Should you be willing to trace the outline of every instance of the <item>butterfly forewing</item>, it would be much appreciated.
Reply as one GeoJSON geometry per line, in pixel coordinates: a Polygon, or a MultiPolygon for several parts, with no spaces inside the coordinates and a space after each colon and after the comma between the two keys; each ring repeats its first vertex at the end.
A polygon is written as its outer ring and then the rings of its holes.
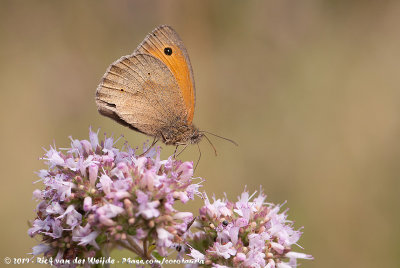
{"type": "Polygon", "coordinates": [[[162,61],[169,69],[172,73],[176,81],[185,104],[187,112],[187,121],[190,125],[193,119],[195,106],[195,86],[193,73],[188,54],[184,45],[180,37],[170,26],[163,25],[158,27],[144,39],[135,52],[139,54],[148,54],[153,56],[162,61]],[[170,49],[171,54],[166,52],[166,49],[170,49]]]}
{"type": "Polygon", "coordinates": [[[125,56],[115,62],[109,67],[97,89],[96,96],[96,100],[100,113],[110,117],[125,125],[152,136],[157,136],[161,128],[167,126],[178,118],[187,118],[188,116],[183,97],[179,89],[177,82],[168,67],[158,59],[151,55],[139,54],[135,53],[130,56],[125,56]]]}

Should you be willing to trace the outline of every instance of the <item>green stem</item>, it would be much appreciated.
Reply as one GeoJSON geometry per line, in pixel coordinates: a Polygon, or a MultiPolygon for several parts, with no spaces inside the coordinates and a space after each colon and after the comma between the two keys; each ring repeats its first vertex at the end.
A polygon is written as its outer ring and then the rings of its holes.
{"type": "MultiPolygon", "coordinates": [[[[109,248],[110,246],[109,244],[105,244],[100,251],[99,250],[95,257],[98,258],[100,258],[105,257],[106,259],[110,256],[110,252],[109,248]]],[[[101,264],[94,264],[93,267],[96,268],[110,268],[110,264],[108,263],[103,264],[105,265],[101,264]]]]}
{"type": "MultiPolygon", "coordinates": [[[[104,257],[107,259],[110,255],[110,247],[109,243],[106,243],[103,249],[104,251],[104,257]]],[[[103,267],[106,268],[110,268],[110,264],[109,263],[105,263],[103,267]]]]}
{"type": "MultiPolygon", "coordinates": [[[[132,237],[127,236],[127,240],[129,244],[134,250],[133,252],[135,252],[136,251],[139,256],[145,260],[154,260],[154,257],[150,255],[148,255],[147,242],[147,237],[146,239],[143,243],[143,247],[146,248],[142,250],[138,244],[136,243],[132,237]]],[[[156,267],[158,268],[162,265],[155,263],[151,265],[153,266],[151,267],[156,267]]]]}

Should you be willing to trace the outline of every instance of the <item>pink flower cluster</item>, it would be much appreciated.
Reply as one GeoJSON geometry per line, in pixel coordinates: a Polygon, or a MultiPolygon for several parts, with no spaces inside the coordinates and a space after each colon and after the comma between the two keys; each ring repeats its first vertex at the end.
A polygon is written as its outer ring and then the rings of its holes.
{"type": "Polygon", "coordinates": [[[245,190],[236,202],[231,202],[226,199],[214,199],[212,203],[206,196],[205,204],[200,210],[200,216],[193,225],[199,231],[186,233],[186,238],[190,251],[189,256],[195,259],[203,259],[206,265],[211,265],[215,267],[249,267],[288,268],[297,266],[297,259],[312,259],[311,255],[292,251],[292,246],[296,244],[302,233],[298,230],[294,230],[292,221],[287,220],[286,211],[280,213],[281,205],[276,205],[265,203],[266,197],[261,191],[257,197],[253,198],[256,193],[251,196],[245,190]]]}
{"type": "Polygon", "coordinates": [[[126,144],[121,150],[114,147],[115,140],[111,137],[105,137],[104,141],[99,141],[98,134],[90,131],[89,140],[76,140],[71,138],[71,147],[62,152],[50,147],[44,158],[49,168],[45,170],[41,170],[38,174],[45,188],[34,192],[34,197],[40,201],[36,208],[37,216],[28,232],[31,237],[41,235],[41,243],[33,248],[33,255],[43,254],[56,259],[71,259],[97,256],[106,245],[116,245],[131,250],[143,259],[151,259],[155,255],[167,256],[174,245],[182,242],[181,236],[185,233],[193,218],[192,212],[179,212],[174,206],[177,200],[184,204],[198,194],[201,181],[195,183],[193,176],[193,166],[191,162],[182,162],[171,157],[167,160],[160,160],[160,149],[151,148],[142,156],[126,144]]]}
{"type": "Polygon", "coordinates": [[[255,267],[280,268],[297,267],[297,259],[312,259],[311,255],[292,251],[302,233],[293,227],[293,222],[287,220],[287,210],[280,212],[282,206],[264,202],[266,197],[261,190],[257,196],[244,191],[236,202],[231,202],[226,198],[209,200],[206,194],[198,192],[203,180],[193,178],[193,163],[179,161],[172,156],[165,160],[160,160],[160,148],[148,148],[144,146],[142,154],[125,144],[120,150],[115,145],[116,141],[111,137],[106,137],[100,142],[98,135],[90,130],[88,140],[71,139],[71,148],[60,150],[51,147],[46,153],[44,159],[48,168],[37,172],[44,186],[43,190],[34,190],[34,196],[39,202],[36,208],[36,217],[32,222],[28,234],[32,237],[40,237],[40,244],[34,247],[32,254],[54,258],[54,266],[74,267],[78,264],[63,265],[66,260],[82,259],[93,257],[108,257],[110,249],[117,247],[128,249],[140,260],[156,260],[177,252],[177,258],[196,259],[195,266],[216,267],[255,267]],[[195,217],[192,213],[177,210],[176,204],[193,200],[196,195],[202,197],[205,203],[199,210],[199,216],[195,217]]]}

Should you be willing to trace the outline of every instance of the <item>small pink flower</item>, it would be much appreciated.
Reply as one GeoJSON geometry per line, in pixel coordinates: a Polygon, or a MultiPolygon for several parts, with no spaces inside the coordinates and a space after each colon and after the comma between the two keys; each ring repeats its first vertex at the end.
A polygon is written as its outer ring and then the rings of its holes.
{"type": "Polygon", "coordinates": [[[94,163],[91,163],[89,166],[89,180],[91,185],[94,186],[95,186],[95,185],[97,179],[98,171],[98,165],[94,163]]]}
{"type": "Polygon", "coordinates": [[[50,148],[50,149],[46,154],[46,158],[43,158],[49,161],[51,167],[54,167],[58,165],[61,166],[63,166],[65,162],[63,158],[61,157],[59,152],[52,148],[50,148]]]}
{"type": "Polygon", "coordinates": [[[245,261],[246,259],[246,255],[244,253],[240,252],[236,255],[238,261],[241,262],[245,261]]]}
{"type": "Polygon", "coordinates": [[[284,250],[284,246],[278,243],[272,242],[271,243],[271,247],[280,254],[282,254],[284,250]]]}
{"type": "Polygon", "coordinates": [[[92,206],[92,198],[90,196],[86,196],[88,197],[85,197],[83,205],[84,212],[85,210],[86,212],[90,210],[91,210],[92,206]]]}
{"type": "Polygon", "coordinates": [[[233,248],[233,244],[230,242],[227,243],[223,245],[217,242],[214,245],[215,251],[211,251],[209,252],[213,252],[220,256],[224,257],[226,259],[230,258],[230,256],[234,256],[236,254],[236,250],[237,249],[233,248]]]}
{"type": "Polygon", "coordinates": [[[142,215],[145,219],[149,219],[157,217],[161,214],[160,213],[158,209],[155,209],[159,206],[160,202],[157,200],[156,201],[148,202],[144,202],[139,205],[139,211],[140,212],[136,213],[136,216],[142,215]]]}
{"type": "Polygon", "coordinates": [[[203,260],[205,259],[205,255],[200,252],[197,250],[193,248],[191,248],[190,254],[187,255],[191,256],[194,259],[203,260]]]}
{"type": "Polygon", "coordinates": [[[89,134],[90,142],[92,146],[93,151],[95,152],[97,148],[98,147],[100,146],[98,136],[98,132],[100,131],[97,131],[97,133],[93,132],[92,131],[90,128],[89,134]]]}
{"type": "Polygon", "coordinates": [[[113,218],[120,214],[124,212],[124,209],[118,206],[111,204],[107,204],[103,206],[98,208],[96,211],[96,212],[99,216],[103,216],[107,218],[113,218]]]}
{"type": "Polygon", "coordinates": [[[46,212],[49,214],[56,214],[60,215],[64,213],[65,212],[63,208],[60,204],[61,203],[55,202],[51,203],[46,209],[46,212]]]}
{"type": "Polygon", "coordinates": [[[53,248],[48,245],[44,244],[40,244],[35,246],[31,249],[33,250],[32,254],[36,256],[37,255],[39,255],[43,253],[46,253],[52,249],[53,248]]]}
{"type": "Polygon", "coordinates": [[[105,194],[109,194],[111,191],[111,189],[113,182],[110,178],[110,177],[105,174],[103,174],[100,178],[100,186],[102,190],[105,194]]]}
{"type": "Polygon", "coordinates": [[[74,229],[73,233],[72,240],[75,241],[79,242],[79,245],[83,245],[84,246],[88,244],[92,245],[93,246],[97,249],[99,249],[99,247],[95,240],[99,233],[96,231],[91,231],[91,227],[90,224],[86,224],[86,226],[84,227],[79,226],[78,228],[74,229]]]}
{"type": "Polygon", "coordinates": [[[66,224],[67,224],[73,228],[79,224],[82,218],[82,215],[78,212],[75,209],[74,205],[70,205],[63,214],[56,218],[57,219],[64,219],[62,218],[66,217],[66,224]]]}

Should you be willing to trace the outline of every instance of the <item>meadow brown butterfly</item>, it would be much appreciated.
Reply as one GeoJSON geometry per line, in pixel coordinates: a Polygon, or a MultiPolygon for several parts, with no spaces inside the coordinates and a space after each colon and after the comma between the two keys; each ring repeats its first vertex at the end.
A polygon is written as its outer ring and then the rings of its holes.
{"type": "Polygon", "coordinates": [[[199,142],[204,134],[199,131],[192,123],[195,107],[195,87],[193,73],[188,54],[182,41],[176,32],[170,26],[162,25],[149,34],[131,55],[124,56],[110,65],[103,77],[101,82],[96,91],[96,101],[99,112],[136,131],[143,133],[163,142],[168,145],[180,145],[195,144],[199,142]]]}

